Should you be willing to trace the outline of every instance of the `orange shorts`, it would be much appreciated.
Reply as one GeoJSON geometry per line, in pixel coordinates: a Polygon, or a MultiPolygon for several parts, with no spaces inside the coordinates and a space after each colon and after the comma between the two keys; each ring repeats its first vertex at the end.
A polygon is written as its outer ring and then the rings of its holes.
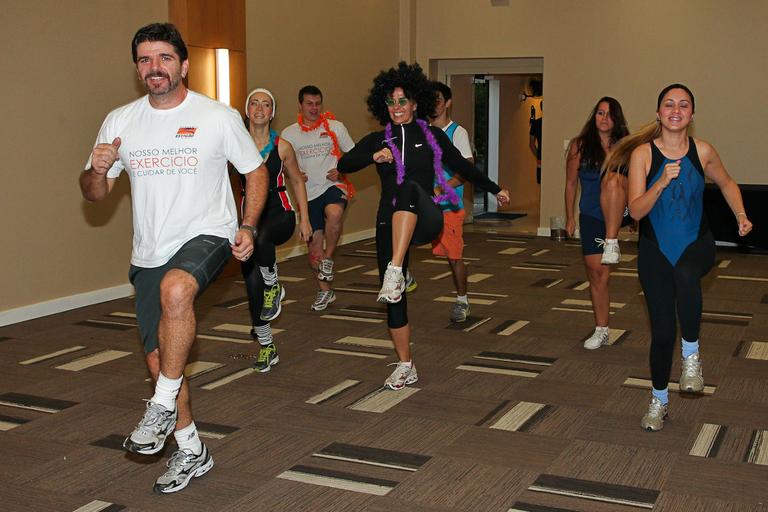
{"type": "Polygon", "coordinates": [[[463,223],[465,216],[465,209],[455,211],[444,211],[443,216],[444,224],[443,229],[439,236],[432,243],[432,254],[439,256],[444,256],[450,259],[458,260],[462,258],[464,245],[463,234],[463,223]]]}

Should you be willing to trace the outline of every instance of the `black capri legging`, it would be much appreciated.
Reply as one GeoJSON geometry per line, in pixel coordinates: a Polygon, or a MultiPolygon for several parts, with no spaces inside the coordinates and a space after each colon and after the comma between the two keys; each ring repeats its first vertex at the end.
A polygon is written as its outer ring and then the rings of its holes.
{"type": "Polygon", "coordinates": [[[253,326],[261,326],[269,323],[260,319],[261,310],[263,306],[263,297],[265,286],[259,267],[273,267],[276,260],[276,247],[288,241],[294,233],[295,227],[295,211],[286,211],[279,207],[264,211],[258,225],[258,234],[255,242],[253,257],[246,261],[241,263],[241,269],[244,280],[249,302],[249,309],[253,326]]]}
{"type": "Polygon", "coordinates": [[[713,267],[715,256],[714,240],[712,234],[708,232],[689,245],[673,267],[655,243],[642,235],[639,239],[638,256],[638,271],[641,284],[646,300],[651,326],[650,365],[653,387],[660,390],[668,387],[676,338],[676,318],[680,322],[682,338],[690,342],[698,340],[702,313],[703,302],[700,279],[713,267]]]}
{"type": "MultiPolygon", "coordinates": [[[[394,211],[408,211],[417,215],[417,221],[410,244],[419,245],[433,241],[440,233],[443,227],[443,215],[438,206],[434,204],[429,194],[415,182],[406,179],[398,188],[395,203],[394,211]]],[[[383,278],[388,264],[392,258],[393,252],[391,219],[377,222],[376,236],[377,259],[380,282],[383,283],[383,278]]],[[[407,309],[407,295],[403,294],[401,300],[394,304],[387,304],[387,322],[389,328],[400,328],[408,324],[407,309]]],[[[410,251],[406,251],[402,267],[404,276],[407,271],[410,251]]]]}

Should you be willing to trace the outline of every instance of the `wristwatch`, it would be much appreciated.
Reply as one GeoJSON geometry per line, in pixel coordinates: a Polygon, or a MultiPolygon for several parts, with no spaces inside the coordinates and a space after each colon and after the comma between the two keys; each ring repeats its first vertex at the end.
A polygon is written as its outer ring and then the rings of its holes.
{"type": "Polygon", "coordinates": [[[257,228],[251,225],[246,224],[242,224],[239,229],[249,230],[251,232],[254,239],[257,237],[258,232],[257,228]]]}

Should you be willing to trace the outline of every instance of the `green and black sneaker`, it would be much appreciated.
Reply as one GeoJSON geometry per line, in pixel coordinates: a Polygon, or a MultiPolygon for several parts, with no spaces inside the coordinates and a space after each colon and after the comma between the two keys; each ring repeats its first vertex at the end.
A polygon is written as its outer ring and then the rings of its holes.
{"type": "Polygon", "coordinates": [[[276,347],[274,343],[270,343],[269,345],[262,345],[260,348],[257,360],[253,365],[253,366],[258,372],[265,373],[270,371],[271,367],[279,362],[279,358],[276,347]]]}
{"type": "Polygon", "coordinates": [[[263,306],[260,315],[261,320],[266,321],[270,321],[276,318],[281,313],[281,303],[285,296],[285,289],[279,282],[266,289],[265,288],[263,306]]]}

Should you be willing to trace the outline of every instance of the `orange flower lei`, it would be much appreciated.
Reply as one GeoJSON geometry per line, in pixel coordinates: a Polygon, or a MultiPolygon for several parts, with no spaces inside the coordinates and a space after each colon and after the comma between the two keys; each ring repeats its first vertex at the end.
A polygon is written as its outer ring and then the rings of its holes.
{"type": "MultiPolygon", "coordinates": [[[[317,121],[311,125],[306,125],[301,114],[298,114],[298,122],[300,129],[304,132],[310,132],[322,126],[331,138],[332,142],[332,148],[330,153],[338,159],[340,159],[342,155],[339,145],[337,136],[334,131],[330,128],[328,120],[336,120],[335,115],[329,111],[320,114],[317,121]]],[[[349,199],[353,198],[357,190],[344,174],[339,173],[340,180],[346,185],[349,199]]]]}

